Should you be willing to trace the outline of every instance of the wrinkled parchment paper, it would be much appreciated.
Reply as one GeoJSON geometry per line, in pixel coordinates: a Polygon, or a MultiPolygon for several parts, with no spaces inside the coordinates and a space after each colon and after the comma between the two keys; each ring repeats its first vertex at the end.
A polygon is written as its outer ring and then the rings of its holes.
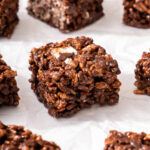
{"type": "Polygon", "coordinates": [[[150,47],[150,30],[136,29],[137,28],[128,27],[122,24],[122,15],[123,13],[122,0],[105,0],[104,5],[103,3],[105,15],[102,19],[91,25],[79,31],[68,34],[61,33],[56,29],[29,16],[26,10],[27,0],[20,0],[20,9],[19,13],[20,21],[11,39],[9,40],[5,38],[0,38],[0,52],[5,60],[12,68],[18,72],[17,82],[20,89],[19,94],[21,98],[20,104],[17,108],[9,107],[4,107],[0,108],[0,120],[7,124],[14,124],[23,125],[34,132],[42,135],[44,139],[55,141],[59,145],[61,146],[62,150],[102,150],[104,146],[104,139],[107,137],[109,130],[116,129],[120,131],[135,131],[139,132],[144,131],[150,133],[150,97],[141,95],[134,95],[133,92],[135,88],[133,84],[134,82],[134,71],[136,62],[141,56],[143,51],[148,51],[150,47]],[[93,38],[96,44],[103,46],[115,59],[117,59],[122,73],[119,77],[122,83],[120,94],[120,103],[114,106],[99,107],[99,105],[95,105],[91,108],[82,110],[72,117],[64,119],[55,119],[48,115],[47,109],[39,102],[30,87],[28,80],[31,74],[28,69],[28,61],[31,48],[41,46],[49,42],[61,41],[69,37],[75,37],[81,35],[85,35],[93,38]]]}

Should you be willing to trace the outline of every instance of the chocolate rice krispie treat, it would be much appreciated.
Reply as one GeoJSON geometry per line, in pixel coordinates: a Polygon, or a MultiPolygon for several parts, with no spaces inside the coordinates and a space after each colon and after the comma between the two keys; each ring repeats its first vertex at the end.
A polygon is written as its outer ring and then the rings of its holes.
{"type": "Polygon", "coordinates": [[[4,125],[1,121],[0,124],[0,150],[60,150],[59,146],[52,142],[50,142],[43,140],[41,136],[34,134],[30,131],[28,130],[24,130],[24,128],[23,126],[9,125],[4,125]]]}
{"type": "Polygon", "coordinates": [[[18,10],[19,0],[0,0],[0,36],[5,36],[9,38],[10,38],[10,37],[13,32],[15,27],[18,23],[18,19],[19,21],[17,14],[18,10]]]}
{"type": "Polygon", "coordinates": [[[124,13],[123,20],[124,24],[135,27],[140,28],[150,28],[150,0],[124,0],[123,4],[124,6],[124,13]]]}
{"type": "Polygon", "coordinates": [[[93,104],[98,103],[101,105],[107,104],[112,105],[118,103],[119,96],[118,93],[120,89],[121,84],[117,77],[118,74],[120,74],[120,71],[118,67],[117,61],[113,59],[111,55],[107,54],[104,48],[93,43],[92,39],[85,37],[79,37],[75,38],[70,38],[60,43],[50,43],[45,46],[38,48],[32,48],[29,64],[30,62],[30,68],[29,68],[32,72],[32,77],[30,81],[31,83],[31,87],[37,95],[39,100],[48,108],[49,114],[55,117],[63,117],[70,116],[78,111],[83,108],[89,107],[93,104]]]}
{"type": "Polygon", "coordinates": [[[27,9],[29,14],[49,24],[50,25],[55,27],[59,29],[63,32],[68,32],[76,30],[81,28],[85,26],[94,22],[103,16],[103,11],[102,4],[103,0],[48,0],[50,1],[44,0],[29,0],[27,9]]]}
{"type": "Polygon", "coordinates": [[[2,55],[0,55],[0,106],[3,105],[10,105],[17,106],[19,103],[19,99],[20,99],[18,95],[18,90],[19,90],[17,86],[17,84],[15,78],[17,76],[17,72],[16,72],[12,70],[11,70],[10,66],[9,66],[5,63],[6,62],[2,60],[2,55]]]}
{"type": "Polygon", "coordinates": [[[135,79],[136,77],[135,85],[137,88],[138,89],[133,92],[136,94],[146,94],[150,96],[150,52],[144,52],[141,59],[137,62],[135,72],[135,79]]]}
{"type": "Polygon", "coordinates": [[[108,137],[105,141],[105,146],[104,150],[150,150],[150,134],[147,134],[143,132],[139,134],[137,133],[131,132],[127,132],[123,133],[116,131],[110,131],[110,133],[108,137]]]}

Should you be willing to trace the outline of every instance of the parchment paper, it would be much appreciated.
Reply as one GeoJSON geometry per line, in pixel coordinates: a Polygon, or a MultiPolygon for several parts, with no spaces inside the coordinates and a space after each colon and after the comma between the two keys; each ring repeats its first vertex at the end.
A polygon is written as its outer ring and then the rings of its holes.
{"type": "Polygon", "coordinates": [[[123,13],[122,0],[104,0],[104,9],[105,15],[102,19],[91,25],[79,31],[68,34],[64,34],[42,22],[33,18],[28,15],[26,10],[27,0],[20,0],[20,8],[19,15],[20,21],[11,39],[0,38],[0,52],[7,63],[9,65],[18,72],[17,82],[20,89],[19,94],[21,98],[20,104],[17,108],[9,107],[4,107],[0,108],[0,120],[7,124],[14,124],[23,125],[34,132],[42,135],[44,139],[55,141],[59,145],[61,146],[62,150],[102,150],[104,146],[104,140],[107,136],[109,131],[115,129],[121,131],[135,131],[139,132],[144,131],[150,134],[150,97],[141,95],[134,95],[133,91],[135,88],[133,84],[134,82],[134,71],[137,60],[140,59],[143,51],[148,51],[150,47],[150,30],[138,29],[126,26],[122,24],[122,15],[123,13]],[[100,107],[99,105],[95,105],[91,108],[82,110],[70,118],[62,119],[55,119],[48,115],[47,109],[39,102],[30,87],[28,80],[31,74],[28,69],[28,61],[31,48],[42,46],[49,42],[61,41],[69,37],[75,37],[80,35],[85,35],[93,38],[96,44],[103,46],[115,59],[117,59],[122,73],[119,77],[122,83],[120,94],[120,100],[119,104],[112,106],[100,107]]]}

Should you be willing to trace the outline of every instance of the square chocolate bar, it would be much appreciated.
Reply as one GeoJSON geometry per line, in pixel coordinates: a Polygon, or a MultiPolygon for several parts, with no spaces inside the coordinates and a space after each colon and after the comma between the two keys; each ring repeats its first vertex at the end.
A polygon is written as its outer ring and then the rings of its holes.
{"type": "Polygon", "coordinates": [[[81,28],[85,26],[94,22],[103,16],[103,11],[102,4],[103,0],[55,0],[51,1],[43,0],[29,0],[28,7],[27,9],[29,14],[55,27],[59,29],[63,32],[70,32],[81,28]]]}
{"type": "Polygon", "coordinates": [[[64,117],[72,115],[83,108],[89,107],[93,104],[97,103],[101,105],[107,104],[112,105],[118,103],[120,86],[121,84],[117,76],[120,72],[117,61],[113,59],[111,55],[107,54],[105,50],[100,46],[94,44],[92,39],[85,37],[79,37],[75,38],[70,38],[60,43],[50,43],[45,46],[38,48],[32,48],[29,64],[30,62],[30,70],[32,71],[31,86],[40,101],[48,108],[49,114],[55,117],[64,117]]]}
{"type": "Polygon", "coordinates": [[[150,28],[150,0],[124,0],[123,4],[124,6],[124,13],[123,20],[124,24],[135,27],[140,28],[150,28]]]}

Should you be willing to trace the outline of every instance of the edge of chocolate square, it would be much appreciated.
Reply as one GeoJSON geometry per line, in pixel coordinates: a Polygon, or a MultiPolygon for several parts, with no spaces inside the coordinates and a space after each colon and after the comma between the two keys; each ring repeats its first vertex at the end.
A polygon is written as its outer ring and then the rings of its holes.
{"type": "Polygon", "coordinates": [[[150,134],[147,134],[143,132],[139,133],[131,132],[127,132],[123,133],[113,130],[114,131],[110,131],[108,138],[106,138],[105,142],[105,146],[104,150],[132,150],[130,149],[135,150],[149,150],[150,148],[150,134]]]}
{"type": "Polygon", "coordinates": [[[38,135],[34,134],[29,130],[25,130],[23,126],[11,125],[4,125],[0,120],[0,149],[3,150],[20,150],[18,149],[25,150],[56,150],[60,150],[60,147],[55,144],[54,142],[50,142],[42,139],[42,137],[38,135]]]}
{"type": "Polygon", "coordinates": [[[19,0],[1,0],[0,3],[0,36],[5,36],[9,38],[10,38],[14,30],[14,29],[18,23],[19,21],[17,14],[19,6],[19,0]]]}
{"type": "Polygon", "coordinates": [[[19,88],[17,87],[17,83],[15,79],[16,75],[17,77],[17,72],[12,70],[10,66],[9,67],[3,59],[2,61],[2,55],[0,55],[0,106],[3,105],[8,105],[17,106],[19,103],[19,99],[20,99],[18,95],[19,88]]]}
{"type": "Polygon", "coordinates": [[[29,0],[27,9],[29,14],[34,17],[39,19],[47,23],[52,26],[57,28],[61,31],[65,33],[80,29],[81,28],[85,27],[85,26],[94,22],[100,18],[104,15],[103,12],[102,4],[103,0],[62,0],[47,1],[45,0],[29,0]]]}
{"type": "Polygon", "coordinates": [[[124,0],[123,4],[124,6],[124,10],[123,23],[129,26],[140,28],[150,28],[150,1],[148,0],[124,0]]]}
{"type": "Polygon", "coordinates": [[[134,90],[134,93],[137,94],[146,94],[150,96],[150,52],[143,52],[142,58],[137,62],[135,72],[135,76],[136,80],[134,84],[137,88],[137,90],[134,90]]]}

